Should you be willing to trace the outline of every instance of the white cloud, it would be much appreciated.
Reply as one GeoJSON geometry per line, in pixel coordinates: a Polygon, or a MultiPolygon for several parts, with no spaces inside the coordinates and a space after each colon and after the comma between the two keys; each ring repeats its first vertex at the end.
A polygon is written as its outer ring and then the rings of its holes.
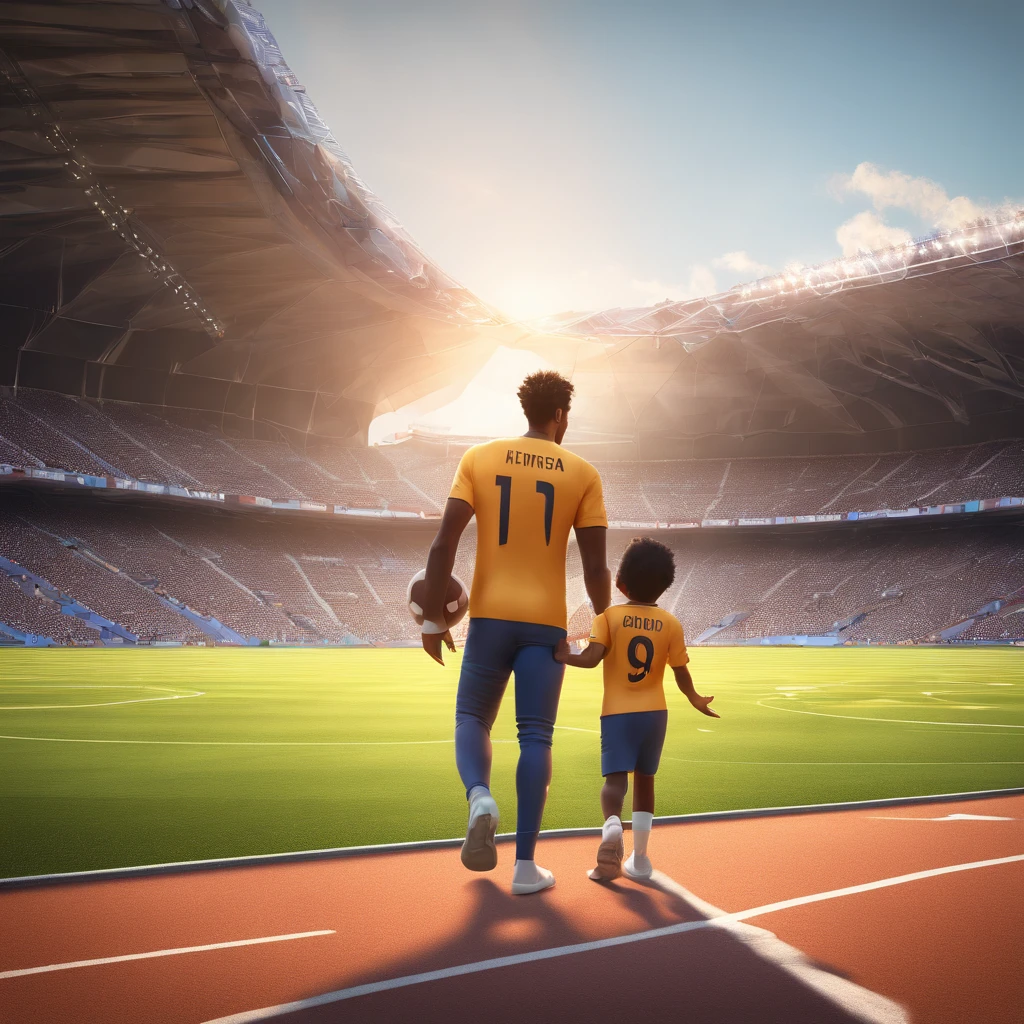
{"type": "MultiPolygon", "coordinates": [[[[905,210],[917,217],[931,227],[954,229],[967,221],[976,220],[994,212],[964,196],[950,197],[942,186],[928,178],[912,176],[897,170],[884,171],[872,162],[861,162],[850,175],[841,174],[834,177],[831,183],[831,192],[840,200],[853,193],[868,196],[876,210],[895,209],[905,210]]],[[[884,224],[880,217],[875,219],[876,224],[884,224]]]]}
{"type": "Polygon", "coordinates": [[[730,251],[712,260],[712,265],[717,268],[726,269],[753,277],[761,277],[773,271],[771,267],[757,262],[744,250],[730,251]]]}
{"type": "Polygon", "coordinates": [[[886,224],[879,215],[871,211],[863,211],[843,223],[836,231],[836,238],[840,245],[844,256],[851,256],[863,251],[869,251],[907,243],[912,237],[908,231],[886,224]]]}

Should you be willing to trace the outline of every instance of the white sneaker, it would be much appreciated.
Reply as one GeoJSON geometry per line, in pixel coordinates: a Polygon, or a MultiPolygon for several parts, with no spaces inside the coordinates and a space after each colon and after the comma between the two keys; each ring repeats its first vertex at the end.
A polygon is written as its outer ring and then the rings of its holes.
{"type": "Polygon", "coordinates": [[[499,819],[497,803],[488,791],[474,791],[475,795],[470,802],[470,811],[466,837],[461,850],[461,859],[464,866],[471,871],[491,871],[497,866],[497,851],[494,839],[499,819]]]}
{"type": "Polygon", "coordinates": [[[512,885],[512,893],[516,895],[522,895],[535,893],[551,887],[556,883],[553,873],[537,865],[532,861],[515,861],[512,885]]]}
{"type": "Polygon", "coordinates": [[[596,881],[609,881],[619,877],[622,870],[622,860],[624,855],[623,832],[620,824],[618,827],[605,827],[602,839],[597,854],[597,866],[587,873],[589,878],[596,881]]]}
{"type": "Polygon", "coordinates": [[[640,880],[649,879],[653,872],[653,865],[649,858],[645,855],[638,856],[634,851],[630,855],[623,866],[622,870],[628,877],[640,880]]]}

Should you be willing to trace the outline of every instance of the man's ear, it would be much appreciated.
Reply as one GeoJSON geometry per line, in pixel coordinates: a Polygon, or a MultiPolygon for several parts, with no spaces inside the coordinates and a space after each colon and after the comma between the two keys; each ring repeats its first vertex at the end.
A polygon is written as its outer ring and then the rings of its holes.
{"type": "Polygon", "coordinates": [[[629,596],[622,583],[621,583],[617,577],[615,583],[617,588],[624,596],[628,597],[629,596]]]}
{"type": "Polygon", "coordinates": [[[555,409],[555,422],[560,424],[563,418],[564,412],[561,408],[555,409]]]}

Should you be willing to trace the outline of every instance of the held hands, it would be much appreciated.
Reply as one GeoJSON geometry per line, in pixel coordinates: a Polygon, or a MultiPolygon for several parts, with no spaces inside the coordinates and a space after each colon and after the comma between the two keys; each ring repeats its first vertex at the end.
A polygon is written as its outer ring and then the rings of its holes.
{"type": "Polygon", "coordinates": [[[709,717],[716,718],[722,717],[711,709],[710,705],[714,698],[713,696],[704,696],[694,693],[688,697],[692,706],[701,713],[709,717]]]}
{"type": "Polygon", "coordinates": [[[563,638],[559,641],[554,650],[553,655],[556,661],[563,664],[567,661],[571,654],[571,649],[567,640],[563,638]]]}
{"type": "Polygon", "coordinates": [[[440,665],[444,665],[442,653],[442,641],[453,654],[457,650],[449,630],[443,633],[421,633],[422,647],[427,654],[440,665]]]}

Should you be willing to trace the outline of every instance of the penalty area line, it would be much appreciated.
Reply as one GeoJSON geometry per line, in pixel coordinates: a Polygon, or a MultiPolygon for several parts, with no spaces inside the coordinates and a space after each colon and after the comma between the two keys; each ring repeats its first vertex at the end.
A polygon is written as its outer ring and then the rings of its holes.
{"type": "Polygon", "coordinates": [[[345,988],[317,996],[275,1006],[238,1013],[206,1021],[205,1024],[251,1024],[283,1015],[377,993],[486,971],[568,956],[682,934],[709,928],[726,928],[730,925],[783,910],[954,873],[1024,861],[1024,853],[1012,856],[941,867],[776,902],[741,911],[634,933],[517,954],[345,988]]]}
{"type": "Polygon", "coordinates": [[[0,972],[0,980],[51,972],[155,958],[288,941],[336,934],[335,930],[318,930],[306,932],[286,934],[264,937],[168,949],[132,954],[62,963],[23,969],[17,969],[0,972]]]}

